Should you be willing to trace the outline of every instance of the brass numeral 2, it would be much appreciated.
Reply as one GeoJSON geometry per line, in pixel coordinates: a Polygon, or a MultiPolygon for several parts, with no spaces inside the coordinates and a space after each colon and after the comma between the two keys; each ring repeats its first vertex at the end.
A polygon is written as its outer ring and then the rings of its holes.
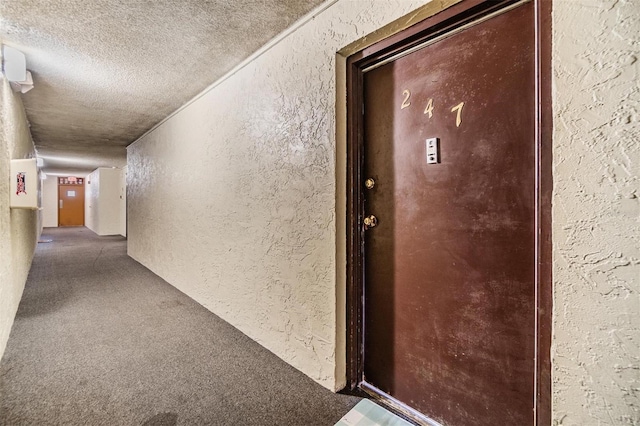
{"type": "Polygon", "coordinates": [[[401,110],[406,108],[410,106],[411,104],[409,101],[410,95],[411,97],[411,93],[409,90],[405,89],[403,92],[404,99],[401,105],[401,110]]]}

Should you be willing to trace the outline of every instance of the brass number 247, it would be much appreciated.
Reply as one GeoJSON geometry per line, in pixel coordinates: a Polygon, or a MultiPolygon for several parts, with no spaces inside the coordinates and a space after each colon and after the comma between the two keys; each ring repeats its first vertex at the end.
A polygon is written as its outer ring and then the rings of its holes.
{"type": "MultiPolygon", "coordinates": [[[[455,106],[451,108],[451,112],[456,112],[456,127],[459,127],[462,121],[461,118],[462,110],[465,102],[461,102],[455,106]]],[[[403,92],[403,101],[400,108],[401,110],[406,108],[411,105],[410,99],[411,93],[407,88],[403,92]]],[[[428,115],[429,118],[432,118],[434,109],[433,98],[429,98],[425,108],[423,114],[428,115]]]]}

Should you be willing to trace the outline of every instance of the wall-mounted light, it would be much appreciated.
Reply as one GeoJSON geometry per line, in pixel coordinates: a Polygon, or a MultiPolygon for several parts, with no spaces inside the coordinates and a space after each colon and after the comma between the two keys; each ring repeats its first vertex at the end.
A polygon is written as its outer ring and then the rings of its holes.
{"type": "Polygon", "coordinates": [[[13,90],[25,93],[33,88],[33,81],[31,73],[26,68],[26,59],[24,54],[18,50],[9,46],[3,45],[2,68],[4,74],[10,83],[13,90]]]}

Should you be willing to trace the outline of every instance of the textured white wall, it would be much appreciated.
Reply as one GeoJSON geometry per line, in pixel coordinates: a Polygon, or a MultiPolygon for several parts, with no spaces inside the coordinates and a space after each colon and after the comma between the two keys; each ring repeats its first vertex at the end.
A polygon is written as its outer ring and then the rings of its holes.
{"type": "Polygon", "coordinates": [[[48,176],[48,178],[42,181],[42,217],[43,227],[58,227],[58,191],[57,176],[48,176]]]}
{"type": "Polygon", "coordinates": [[[127,168],[126,166],[121,169],[119,187],[119,205],[120,225],[119,234],[126,237],[127,233],[127,198],[126,180],[127,168]]]}
{"type": "Polygon", "coordinates": [[[122,170],[118,168],[100,168],[100,184],[99,207],[100,229],[99,235],[119,235],[121,231],[121,201],[120,197],[121,193],[121,176],[122,170]]]}
{"type": "Polygon", "coordinates": [[[0,238],[0,356],[3,354],[24,287],[37,241],[40,228],[38,211],[33,210],[9,209],[9,167],[11,159],[31,158],[35,156],[35,152],[23,106],[19,95],[14,94],[4,76],[0,72],[0,238]]]}
{"type": "Polygon", "coordinates": [[[99,234],[99,215],[98,200],[100,192],[100,174],[98,168],[86,176],[85,181],[85,226],[97,234],[99,234]]]}
{"type": "Polygon", "coordinates": [[[638,224],[640,216],[638,179],[640,163],[640,96],[639,91],[640,3],[636,1],[584,1],[555,1],[553,17],[554,131],[554,193],[553,200],[554,282],[553,387],[554,422],[563,425],[640,425],[640,297],[640,234],[638,224]]]}
{"type": "Polygon", "coordinates": [[[117,235],[121,233],[122,227],[121,198],[122,170],[117,168],[98,168],[86,177],[85,192],[85,225],[94,232],[99,235],[117,235]]]}
{"type": "Polygon", "coordinates": [[[426,1],[339,1],[140,140],[128,148],[129,254],[172,284],[323,385],[333,390],[344,385],[344,363],[335,360],[344,357],[344,347],[336,346],[337,334],[344,334],[344,325],[336,326],[336,184],[336,51],[414,9],[426,1]]]}

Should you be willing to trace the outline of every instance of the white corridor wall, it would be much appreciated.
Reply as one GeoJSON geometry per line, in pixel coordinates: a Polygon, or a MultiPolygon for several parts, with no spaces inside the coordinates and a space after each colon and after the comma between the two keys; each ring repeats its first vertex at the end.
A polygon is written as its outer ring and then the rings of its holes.
{"type": "Polygon", "coordinates": [[[117,235],[121,234],[122,228],[122,221],[127,219],[122,214],[122,210],[121,206],[122,202],[121,194],[122,176],[123,171],[118,168],[98,168],[86,177],[85,190],[85,225],[94,232],[99,235],[117,235]]]}
{"type": "Polygon", "coordinates": [[[49,176],[42,181],[42,227],[58,227],[58,180],[57,176],[49,176]]]}
{"type": "Polygon", "coordinates": [[[40,231],[40,213],[36,210],[10,209],[10,160],[15,159],[35,158],[36,154],[20,93],[14,93],[4,75],[0,72],[0,358],[4,352],[25,285],[40,231]]]}

